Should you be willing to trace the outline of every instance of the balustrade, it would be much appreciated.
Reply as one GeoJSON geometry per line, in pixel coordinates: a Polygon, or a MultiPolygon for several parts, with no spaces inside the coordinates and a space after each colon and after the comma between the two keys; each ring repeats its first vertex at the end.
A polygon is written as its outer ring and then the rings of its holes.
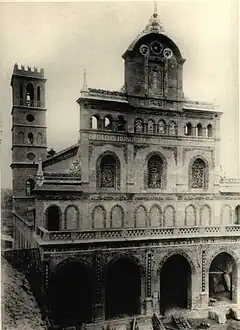
{"type": "Polygon", "coordinates": [[[166,238],[203,237],[210,236],[208,237],[229,236],[240,236],[240,225],[233,225],[231,226],[214,226],[202,227],[198,226],[192,227],[181,227],[149,228],[136,228],[114,229],[110,229],[98,230],[94,229],[90,230],[82,230],[68,231],[64,230],[56,231],[49,231],[42,227],[37,227],[36,232],[37,236],[44,241],[78,241],[101,240],[130,239],[129,240],[140,238],[138,239],[166,238]]]}

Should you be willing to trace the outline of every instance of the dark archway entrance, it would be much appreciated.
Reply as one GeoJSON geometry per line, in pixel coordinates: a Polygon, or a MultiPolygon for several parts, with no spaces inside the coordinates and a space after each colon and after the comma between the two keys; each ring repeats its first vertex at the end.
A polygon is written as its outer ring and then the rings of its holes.
{"type": "Polygon", "coordinates": [[[232,256],[224,252],[219,254],[215,257],[211,263],[209,271],[209,294],[210,302],[215,303],[225,301],[227,302],[235,300],[235,295],[237,287],[237,266],[232,256]]]}
{"type": "Polygon", "coordinates": [[[106,315],[107,319],[111,318],[118,317],[130,316],[140,314],[141,283],[141,277],[140,268],[131,260],[127,258],[123,258],[119,260],[108,266],[106,277],[105,307],[106,315]]]}
{"type": "Polygon", "coordinates": [[[94,290],[93,283],[93,275],[91,269],[84,264],[78,261],[72,261],[69,263],[60,265],[56,273],[52,275],[49,287],[49,302],[51,314],[55,324],[62,326],[68,326],[79,325],[83,322],[88,323],[92,321],[92,314],[93,294],[94,290]]]}
{"type": "Polygon", "coordinates": [[[167,259],[162,268],[160,275],[160,299],[161,313],[165,314],[164,313],[168,310],[176,308],[189,308],[191,303],[191,267],[187,259],[180,255],[173,255],[167,259]]]}
{"type": "Polygon", "coordinates": [[[47,229],[50,231],[56,231],[60,230],[60,216],[61,212],[59,207],[54,205],[51,205],[47,210],[47,221],[46,226],[47,224],[47,229]]]}

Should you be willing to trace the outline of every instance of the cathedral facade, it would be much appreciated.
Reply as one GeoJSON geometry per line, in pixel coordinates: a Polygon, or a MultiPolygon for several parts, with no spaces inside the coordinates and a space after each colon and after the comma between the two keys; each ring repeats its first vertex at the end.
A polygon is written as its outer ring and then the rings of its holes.
{"type": "Polygon", "coordinates": [[[132,43],[123,55],[125,63],[125,83],[120,92],[87,88],[86,79],[78,101],[80,113],[79,142],[47,159],[47,138],[44,71],[35,69],[14,66],[11,84],[13,90],[12,125],[12,162],[14,206],[14,243],[16,249],[38,248],[40,252],[44,277],[44,284],[50,316],[56,326],[75,326],[82,323],[88,324],[89,329],[98,329],[113,320],[127,320],[134,316],[144,319],[152,315],[165,315],[176,309],[182,310],[189,317],[207,317],[209,312],[218,313],[218,308],[226,314],[231,310],[239,317],[240,293],[240,180],[221,177],[220,164],[220,128],[221,112],[211,104],[187,100],[183,93],[183,69],[185,60],[176,44],[164,32],[155,12],[145,29],[132,43]]]}

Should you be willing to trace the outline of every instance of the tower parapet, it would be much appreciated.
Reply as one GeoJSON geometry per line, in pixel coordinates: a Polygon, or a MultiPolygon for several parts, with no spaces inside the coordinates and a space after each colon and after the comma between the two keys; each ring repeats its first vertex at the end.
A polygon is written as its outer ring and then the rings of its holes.
{"type": "Polygon", "coordinates": [[[40,79],[44,79],[44,69],[42,68],[39,69],[35,67],[20,65],[16,63],[15,63],[13,71],[13,75],[23,76],[40,79]]]}

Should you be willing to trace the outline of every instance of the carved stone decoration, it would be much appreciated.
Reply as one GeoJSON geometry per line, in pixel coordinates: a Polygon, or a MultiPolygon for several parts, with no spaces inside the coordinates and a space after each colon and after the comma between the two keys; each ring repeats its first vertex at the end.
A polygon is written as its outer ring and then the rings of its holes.
{"type": "Polygon", "coordinates": [[[96,253],[95,260],[95,267],[96,285],[96,304],[100,304],[102,299],[101,298],[101,258],[98,253],[97,255],[96,253]]]}
{"type": "Polygon", "coordinates": [[[142,119],[141,118],[137,118],[135,121],[134,125],[134,129],[136,133],[143,133],[144,131],[144,123],[142,119]]]}
{"type": "Polygon", "coordinates": [[[149,80],[149,52],[147,52],[144,57],[144,88],[146,96],[148,96],[149,80]]]}
{"type": "Polygon", "coordinates": [[[73,161],[73,162],[71,167],[69,171],[69,174],[75,176],[81,177],[81,165],[79,157],[77,158],[73,161]]]}
{"type": "Polygon", "coordinates": [[[205,266],[206,260],[206,253],[203,249],[202,254],[202,292],[205,292],[206,286],[206,280],[205,282],[206,278],[205,278],[206,276],[206,270],[205,266]]]}
{"type": "Polygon", "coordinates": [[[138,151],[139,150],[147,148],[147,145],[134,145],[134,158],[135,158],[138,151]]]}
{"type": "Polygon", "coordinates": [[[46,291],[47,292],[48,292],[49,284],[49,265],[48,261],[45,261],[44,264],[44,287],[46,291]]]}
{"type": "Polygon", "coordinates": [[[147,155],[144,170],[143,183],[144,189],[152,188],[156,188],[160,189],[165,190],[167,185],[167,163],[166,159],[162,153],[158,152],[152,152],[147,155]],[[159,165],[156,164],[159,163],[159,165]]]}
{"type": "Polygon", "coordinates": [[[167,97],[168,93],[168,61],[169,60],[165,59],[164,64],[164,96],[167,97]]]}
{"type": "Polygon", "coordinates": [[[152,256],[151,254],[147,254],[147,291],[146,289],[147,293],[147,297],[151,297],[151,281],[152,265],[152,256]]]}

